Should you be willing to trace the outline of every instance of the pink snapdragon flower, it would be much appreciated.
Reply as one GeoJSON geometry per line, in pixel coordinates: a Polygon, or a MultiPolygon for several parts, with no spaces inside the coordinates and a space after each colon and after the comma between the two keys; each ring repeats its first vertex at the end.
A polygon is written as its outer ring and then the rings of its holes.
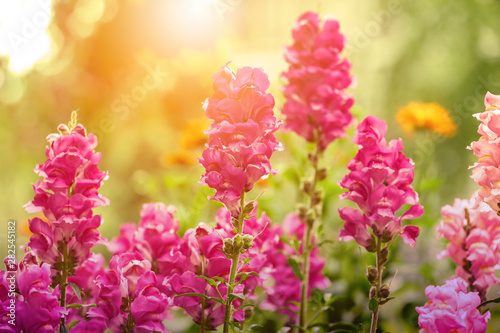
{"type": "Polygon", "coordinates": [[[46,263],[53,264],[62,256],[61,249],[62,243],[65,243],[77,262],[85,260],[91,247],[105,242],[97,230],[102,221],[99,215],[93,215],[92,209],[99,206],[108,205],[109,201],[98,193],[99,188],[107,177],[107,172],[99,172],[98,165],[101,159],[101,154],[94,151],[97,144],[97,138],[92,134],[87,135],[84,127],[80,124],[76,124],[76,118],[71,126],[59,125],[59,134],[52,134],[47,137],[49,144],[46,150],[47,159],[45,163],[37,166],[35,171],[44,181],[38,181],[33,185],[35,192],[34,200],[25,205],[27,211],[31,213],[42,211],[48,222],[36,217],[29,221],[29,227],[33,234],[27,246],[46,263]]]}
{"type": "MultiPolygon", "coordinates": [[[[209,284],[202,276],[218,281],[222,278],[228,282],[231,266],[231,259],[227,258],[223,251],[224,246],[223,239],[229,239],[235,236],[231,224],[231,211],[221,207],[216,214],[217,225],[214,229],[201,222],[196,228],[186,230],[183,238],[184,242],[179,243],[180,254],[182,254],[182,259],[187,265],[185,271],[174,272],[163,281],[168,296],[173,297],[174,305],[183,308],[193,319],[199,325],[204,325],[205,329],[215,329],[224,323],[225,306],[213,300],[204,299],[200,296],[178,296],[187,293],[198,293],[213,297],[221,298],[226,302],[227,286],[221,282],[217,287],[209,284]]],[[[245,220],[244,233],[248,235],[259,235],[253,240],[252,245],[246,252],[241,254],[240,259],[248,261],[246,265],[238,265],[239,277],[235,280],[240,283],[235,288],[233,293],[242,293],[246,299],[256,299],[255,292],[256,287],[262,285],[263,279],[250,273],[263,274],[269,265],[268,257],[264,249],[264,244],[269,229],[270,219],[264,214],[259,218],[255,218],[255,209],[252,217],[245,220]],[[246,274],[245,279],[241,277],[246,274]]],[[[239,298],[232,302],[235,309],[233,319],[240,321],[244,319],[244,310],[238,308],[243,304],[239,298]]]]}
{"type": "Polygon", "coordinates": [[[440,236],[445,237],[449,242],[446,248],[438,257],[451,257],[457,266],[456,270],[457,276],[464,279],[474,291],[478,291],[480,296],[484,299],[489,288],[494,285],[500,283],[500,279],[496,276],[496,272],[500,267],[500,217],[487,205],[481,202],[480,196],[476,192],[470,201],[456,199],[453,206],[444,206],[441,211],[443,218],[436,230],[440,236]]]}
{"type": "Polygon", "coordinates": [[[478,133],[482,135],[478,141],[472,142],[470,148],[479,159],[471,168],[473,168],[472,178],[481,188],[478,193],[480,199],[488,204],[495,212],[500,212],[500,124],[500,96],[492,94],[488,92],[485,97],[484,103],[486,108],[485,112],[479,113],[474,115],[480,122],[478,133]]]}
{"type": "Polygon", "coordinates": [[[143,205],[141,212],[141,219],[138,225],[131,223],[122,224],[120,228],[120,236],[114,238],[110,243],[108,248],[112,253],[119,254],[123,254],[129,252],[138,252],[147,260],[151,263],[152,269],[158,276],[160,280],[175,271],[180,272],[185,270],[187,264],[179,254],[179,244],[182,240],[177,233],[179,226],[179,220],[175,218],[176,208],[172,206],[167,206],[162,203],[148,203],[143,205]]]}
{"type": "Polygon", "coordinates": [[[338,183],[341,187],[349,190],[340,195],[340,199],[347,199],[357,204],[358,209],[347,207],[339,209],[340,217],[345,221],[344,228],[340,233],[340,238],[346,241],[354,239],[358,243],[369,251],[375,251],[376,243],[375,236],[381,237],[382,243],[390,242],[394,236],[401,235],[403,241],[414,247],[420,228],[415,226],[402,226],[403,221],[416,218],[423,214],[423,207],[418,204],[418,195],[413,189],[411,185],[414,176],[413,171],[414,165],[412,160],[405,157],[401,140],[391,140],[388,145],[384,137],[388,126],[384,121],[370,115],[359,124],[353,140],[360,148],[357,154],[348,164],[350,172],[338,183]],[[411,206],[400,217],[396,214],[405,203],[411,206]]]}
{"type": "Polygon", "coordinates": [[[239,214],[240,206],[240,200],[242,193],[250,191],[258,180],[275,173],[271,166],[269,159],[274,151],[281,149],[281,144],[277,142],[274,133],[278,128],[280,124],[273,112],[274,102],[273,96],[266,92],[270,84],[267,76],[261,68],[242,67],[236,73],[225,65],[220,72],[214,75],[214,96],[205,100],[204,107],[208,118],[215,120],[205,133],[209,135],[209,141],[199,161],[205,167],[206,173],[201,176],[200,184],[216,189],[216,194],[209,199],[216,200],[224,204],[235,217],[239,214]]]}
{"type": "Polygon", "coordinates": [[[447,281],[445,285],[439,286],[429,286],[424,290],[429,300],[423,307],[416,307],[419,317],[418,322],[421,329],[419,333],[445,333],[452,332],[475,333],[484,333],[487,328],[487,323],[492,316],[489,311],[482,315],[477,308],[480,304],[481,300],[477,292],[467,292],[467,285],[465,281],[460,278],[455,278],[447,281]]]}
{"type": "MultiPolygon", "coordinates": [[[[265,281],[263,286],[267,297],[261,304],[260,307],[265,310],[276,311],[282,314],[288,315],[290,323],[295,323],[298,310],[297,303],[300,303],[301,295],[301,281],[294,273],[287,260],[291,256],[299,257],[303,251],[303,245],[298,250],[290,244],[295,240],[299,240],[303,238],[306,228],[306,224],[302,221],[296,213],[290,213],[285,218],[282,225],[276,225],[267,233],[262,235],[261,241],[264,252],[267,256],[267,269],[260,275],[265,281]],[[283,239],[290,240],[289,244],[283,239]]],[[[323,289],[329,286],[330,282],[328,278],[324,276],[323,271],[326,260],[319,255],[319,250],[314,239],[312,239],[312,244],[313,248],[310,253],[309,287],[308,296],[312,295],[312,289],[323,289]]]]}
{"type": "Polygon", "coordinates": [[[17,282],[20,294],[20,303],[19,301],[16,315],[18,319],[17,323],[20,325],[20,329],[29,332],[55,332],[58,328],[61,320],[61,316],[66,316],[69,312],[59,305],[59,299],[60,295],[59,286],[54,289],[50,288],[51,281],[51,270],[49,264],[45,263],[40,265],[34,264],[25,267],[25,270],[20,273],[17,278],[17,282]]]}
{"type": "Polygon", "coordinates": [[[109,268],[95,279],[98,294],[96,298],[97,308],[88,309],[88,316],[98,323],[102,321],[106,323],[107,328],[114,332],[122,332],[124,327],[133,327],[135,332],[167,332],[162,322],[167,316],[167,309],[171,307],[173,301],[162,292],[163,286],[158,281],[156,275],[151,269],[151,263],[138,252],[132,252],[119,255],[114,255],[110,261],[109,268]]]}
{"type": "Polygon", "coordinates": [[[320,149],[324,150],[333,140],[346,136],[345,128],[354,122],[354,118],[350,111],[354,99],[344,91],[352,84],[353,79],[349,73],[351,65],[347,59],[341,59],[339,55],[345,44],[345,36],[339,32],[339,22],[331,18],[327,18],[322,23],[317,13],[307,12],[300,16],[294,25],[292,33],[294,41],[292,46],[287,47],[284,56],[289,65],[288,70],[282,74],[289,82],[283,89],[286,100],[282,111],[285,116],[285,128],[293,131],[310,142],[318,141],[320,149]]]}

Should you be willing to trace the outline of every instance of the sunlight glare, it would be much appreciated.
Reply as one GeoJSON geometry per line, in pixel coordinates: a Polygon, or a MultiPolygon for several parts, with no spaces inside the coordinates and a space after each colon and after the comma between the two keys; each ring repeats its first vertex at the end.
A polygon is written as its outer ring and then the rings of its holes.
{"type": "Polygon", "coordinates": [[[22,1],[0,0],[0,55],[5,56],[9,58],[9,69],[13,72],[20,73],[28,70],[41,59],[48,54],[50,47],[50,39],[46,31],[50,22],[51,14],[51,0],[30,0],[22,1]]]}

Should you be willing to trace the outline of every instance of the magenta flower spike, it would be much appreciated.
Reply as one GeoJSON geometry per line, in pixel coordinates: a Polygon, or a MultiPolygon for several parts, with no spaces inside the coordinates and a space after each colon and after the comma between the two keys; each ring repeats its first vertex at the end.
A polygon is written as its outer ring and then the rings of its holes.
{"type": "Polygon", "coordinates": [[[209,186],[217,191],[210,199],[223,203],[236,219],[241,212],[240,201],[242,194],[250,191],[258,180],[276,172],[272,168],[269,160],[273,152],[282,149],[281,143],[277,142],[274,133],[279,128],[280,122],[273,114],[274,100],[272,95],[266,92],[270,84],[267,76],[261,68],[242,67],[236,73],[225,65],[220,72],[214,75],[214,95],[206,100],[203,106],[209,119],[213,119],[213,123],[205,133],[209,135],[209,141],[199,161],[206,171],[201,177],[200,184],[209,186]]]}
{"type": "Polygon", "coordinates": [[[340,231],[340,239],[345,241],[354,240],[368,251],[376,253],[376,267],[368,265],[366,276],[371,285],[369,307],[372,313],[371,333],[376,332],[379,312],[379,306],[384,304],[389,300],[390,290],[387,284],[382,285],[382,274],[384,266],[388,259],[389,247],[395,237],[400,235],[404,242],[414,247],[420,230],[417,226],[401,225],[405,220],[414,219],[423,214],[423,207],[418,204],[418,195],[411,186],[414,177],[412,160],[405,157],[401,140],[393,140],[387,143],[384,137],[388,126],[384,121],[370,115],[360,123],[353,140],[359,147],[358,153],[348,164],[349,173],[338,184],[349,191],[342,193],[339,198],[349,200],[356,204],[358,208],[346,207],[339,209],[340,217],[345,221],[344,229],[340,231]],[[406,211],[399,215],[403,205],[411,205],[406,211]]]}
{"type": "MultiPolygon", "coordinates": [[[[49,283],[44,284],[43,294],[46,295],[46,305],[51,307],[50,324],[55,329],[62,329],[69,322],[65,319],[75,317],[76,309],[67,310],[65,305],[91,300],[91,294],[80,302],[74,294],[68,283],[74,283],[74,287],[88,291],[89,279],[102,269],[103,258],[90,253],[90,249],[97,244],[105,244],[106,240],[100,235],[98,228],[102,222],[100,215],[94,215],[92,209],[99,206],[108,205],[109,201],[97,192],[107,176],[107,172],[101,172],[98,168],[102,154],[95,152],[97,138],[92,134],[87,134],[83,125],[77,124],[76,112],[72,112],[70,125],[59,125],[59,134],[52,134],[47,137],[49,144],[46,150],[47,159],[44,164],[38,165],[34,171],[44,179],[33,184],[35,199],[24,206],[29,213],[42,212],[46,219],[36,217],[28,222],[32,235],[26,246],[29,251],[21,262],[19,277],[22,281],[38,281],[30,271],[44,272],[48,271],[49,283]],[[47,297],[55,299],[58,306],[47,297]],[[55,324],[57,315],[60,325],[55,324]],[[37,258],[41,260],[39,264],[37,258]]],[[[20,302],[20,314],[21,325],[30,325],[25,327],[25,331],[34,331],[36,318],[27,308],[37,303],[29,300],[31,293],[28,289],[19,289],[24,302],[20,302]]]]}
{"type": "Polygon", "coordinates": [[[292,34],[294,42],[291,46],[287,47],[284,55],[289,67],[283,76],[288,82],[283,89],[286,100],[282,111],[285,118],[285,128],[295,132],[309,142],[318,142],[321,151],[325,150],[329,144],[338,138],[347,137],[345,129],[355,121],[350,109],[354,102],[353,98],[344,91],[352,84],[353,80],[349,73],[351,65],[347,59],[339,57],[345,45],[345,37],[339,30],[339,22],[328,17],[322,22],[318,14],[311,12],[307,12],[299,17],[293,28],[292,34]]]}
{"type": "Polygon", "coordinates": [[[224,240],[223,254],[232,261],[227,281],[228,285],[225,300],[224,333],[228,333],[233,316],[233,301],[237,302],[234,291],[238,286],[236,277],[240,264],[240,256],[251,248],[255,235],[244,234],[245,216],[254,214],[255,201],[245,203],[245,195],[259,179],[264,179],[276,172],[272,168],[269,160],[274,151],[283,149],[273,134],[280,127],[280,122],[274,115],[274,97],[266,91],[270,85],[268,78],[261,68],[242,67],[236,73],[227,66],[223,66],[221,71],[214,75],[214,96],[205,100],[204,107],[208,118],[214,119],[207,133],[210,139],[199,161],[206,171],[201,177],[199,183],[210,187],[216,190],[215,195],[209,198],[223,203],[229,211],[232,218],[228,225],[235,233],[224,240]]]}
{"type": "MultiPolygon", "coordinates": [[[[318,14],[313,12],[306,12],[300,16],[294,24],[292,32],[293,44],[287,47],[284,53],[285,60],[289,65],[287,69],[282,75],[287,82],[283,88],[283,92],[286,99],[282,112],[285,118],[285,129],[294,132],[315,145],[315,152],[309,154],[308,158],[311,163],[313,174],[312,178],[303,179],[302,190],[308,199],[309,203],[299,209],[299,216],[306,226],[303,238],[299,240],[305,249],[301,262],[302,279],[299,312],[296,324],[301,327],[307,326],[307,310],[308,296],[311,292],[308,279],[311,264],[310,255],[310,245],[315,233],[315,228],[321,215],[323,200],[322,192],[317,189],[317,184],[327,178],[327,169],[319,167],[320,158],[328,146],[337,139],[347,137],[346,128],[356,122],[350,110],[355,100],[345,91],[353,83],[353,79],[349,72],[351,65],[348,60],[339,56],[345,46],[345,37],[340,31],[339,22],[331,17],[325,17],[323,21],[318,14]]],[[[296,327],[293,332],[298,332],[296,327]]]]}

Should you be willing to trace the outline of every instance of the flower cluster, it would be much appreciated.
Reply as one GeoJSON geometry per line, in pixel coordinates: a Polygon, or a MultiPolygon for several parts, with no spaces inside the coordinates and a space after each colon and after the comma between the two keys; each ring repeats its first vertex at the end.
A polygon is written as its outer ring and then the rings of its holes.
{"type": "Polygon", "coordinates": [[[102,275],[97,276],[94,281],[97,292],[97,307],[89,309],[88,316],[106,324],[106,327],[114,332],[131,332],[131,328],[135,332],[166,332],[162,322],[167,316],[167,310],[173,301],[162,292],[163,287],[153,271],[151,271],[151,263],[143,258],[138,252],[113,255],[108,268],[102,275]]]}
{"type": "Polygon", "coordinates": [[[453,206],[444,206],[441,211],[443,218],[436,230],[440,236],[445,237],[449,242],[446,248],[438,257],[451,257],[457,266],[456,270],[457,276],[463,278],[473,290],[478,291],[480,296],[484,298],[489,288],[493,285],[500,283],[500,279],[495,274],[500,265],[500,217],[487,205],[483,203],[477,203],[478,198],[476,193],[471,200],[464,200],[456,199],[453,206]]]}
{"type": "Polygon", "coordinates": [[[19,274],[17,278],[17,285],[20,296],[19,302],[17,302],[17,314],[19,317],[17,321],[20,325],[19,330],[27,332],[55,332],[59,327],[62,315],[67,315],[67,310],[60,306],[59,301],[60,294],[59,287],[55,289],[50,287],[52,281],[51,276],[51,266],[46,263],[39,263],[33,255],[30,260],[23,260],[19,266],[19,274]]]}
{"type": "Polygon", "coordinates": [[[445,137],[451,137],[455,135],[457,131],[457,128],[455,123],[446,109],[436,103],[426,103],[412,102],[401,108],[396,115],[395,119],[402,127],[406,134],[413,134],[416,129],[428,130],[445,137]]]}
{"type": "Polygon", "coordinates": [[[487,323],[492,316],[489,311],[482,315],[477,308],[481,302],[480,298],[477,292],[467,292],[467,283],[460,278],[455,278],[447,281],[445,285],[439,286],[429,286],[424,290],[429,300],[424,306],[415,308],[419,315],[418,323],[421,329],[421,333],[433,332],[442,333],[453,332],[476,333],[484,333],[487,327],[487,323]]]}
{"type": "Polygon", "coordinates": [[[321,22],[317,13],[307,12],[300,16],[293,29],[294,44],[285,50],[285,59],[289,64],[288,71],[282,74],[289,82],[283,89],[286,100],[282,111],[286,118],[285,123],[286,128],[295,132],[310,142],[318,142],[322,151],[335,139],[346,136],[345,128],[355,121],[349,110],[353,104],[353,98],[345,92],[354,79],[348,74],[351,66],[347,59],[342,59],[338,56],[345,46],[345,36],[339,32],[339,22],[331,18],[321,22]]]}
{"type": "Polygon", "coordinates": [[[214,94],[212,98],[207,98],[204,104],[207,117],[214,120],[206,134],[209,134],[209,142],[199,162],[206,168],[206,173],[201,176],[200,184],[209,186],[217,191],[211,199],[221,202],[230,210],[233,216],[238,217],[240,210],[240,199],[242,194],[252,189],[257,181],[275,172],[271,167],[269,159],[274,151],[281,149],[281,144],[276,141],[274,133],[279,128],[279,122],[273,113],[274,99],[272,95],[266,92],[270,85],[267,75],[259,68],[242,67],[236,73],[225,65],[220,72],[214,75],[214,94]]]}
{"type": "Polygon", "coordinates": [[[353,140],[360,148],[355,158],[348,163],[349,173],[339,182],[339,186],[349,190],[339,197],[350,200],[358,205],[359,209],[347,207],[339,209],[340,217],[345,221],[344,228],[340,233],[341,240],[353,240],[373,253],[376,249],[376,240],[374,236],[380,237],[382,242],[390,242],[395,235],[401,235],[404,242],[414,247],[420,229],[415,226],[402,226],[402,221],[416,218],[423,214],[423,207],[418,204],[418,196],[411,186],[414,176],[413,171],[414,165],[411,159],[406,158],[402,151],[403,147],[401,140],[393,140],[387,145],[384,137],[387,129],[386,122],[369,115],[358,127],[353,140]],[[394,215],[405,203],[412,206],[401,216],[394,215]],[[372,228],[373,234],[367,229],[372,228]]]}
{"type": "Polygon", "coordinates": [[[113,239],[107,248],[114,254],[121,254],[131,252],[138,252],[151,263],[153,271],[161,278],[171,274],[172,271],[180,270],[182,271],[185,267],[182,256],[178,255],[180,238],[177,233],[179,226],[179,221],[173,216],[176,212],[176,208],[172,206],[167,206],[162,203],[148,203],[143,205],[140,215],[141,219],[138,226],[133,223],[126,223],[121,225],[120,230],[120,236],[113,239]]]}
{"type": "Polygon", "coordinates": [[[46,150],[47,161],[43,164],[36,167],[35,172],[45,179],[34,184],[35,198],[25,206],[29,213],[42,212],[48,222],[36,217],[29,221],[29,227],[32,233],[28,246],[43,262],[53,265],[62,260],[69,260],[64,252],[68,252],[70,258],[76,262],[85,260],[88,256],[90,248],[97,244],[105,242],[97,229],[102,223],[100,215],[93,215],[92,209],[99,206],[108,205],[109,201],[98,193],[99,188],[107,177],[107,172],[99,172],[98,165],[101,159],[101,154],[94,151],[97,144],[97,138],[92,134],[87,135],[84,127],[76,122],[76,115],[74,112],[70,126],[62,125],[58,126],[59,134],[52,134],[47,137],[49,144],[46,150]]]}
{"type": "MultiPolygon", "coordinates": [[[[300,257],[303,252],[303,245],[299,248],[293,245],[294,241],[303,239],[306,227],[306,225],[299,217],[296,213],[290,213],[285,218],[282,225],[274,225],[270,232],[262,237],[264,253],[268,256],[268,268],[261,276],[266,280],[264,287],[267,297],[259,306],[263,309],[278,312],[289,316],[289,322],[294,323],[296,319],[298,308],[297,304],[300,303],[301,293],[301,281],[294,272],[288,262],[288,258],[300,257]]],[[[323,269],[327,260],[319,256],[319,250],[315,244],[314,238],[311,243],[313,247],[310,253],[309,285],[308,296],[312,294],[312,289],[324,289],[330,285],[330,281],[323,274],[323,269]]]]}
{"type": "Polygon", "coordinates": [[[485,202],[495,211],[500,212],[500,139],[500,96],[492,94],[488,92],[485,97],[485,104],[486,108],[485,112],[473,115],[482,123],[479,126],[478,133],[482,135],[478,141],[472,143],[470,148],[480,160],[474,164],[472,178],[481,188],[478,193],[481,201],[485,202]]]}
{"type": "MultiPolygon", "coordinates": [[[[201,294],[222,300],[225,305],[228,286],[222,281],[229,281],[231,261],[226,255],[232,245],[222,239],[232,240],[236,234],[231,230],[231,214],[227,209],[221,208],[218,212],[216,218],[217,226],[213,229],[201,222],[195,229],[187,230],[179,247],[182,260],[187,266],[181,271],[175,272],[165,278],[164,283],[168,296],[180,295],[174,298],[174,305],[181,307],[190,315],[196,323],[209,331],[224,323],[225,307],[218,301],[195,295],[182,296],[182,294],[192,293],[201,294]]],[[[237,268],[236,288],[232,292],[244,296],[234,301],[233,305],[236,310],[233,314],[234,319],[240,321],[245,318],[245,311],[239,308],[247,300],[255,298],[254,292],[256,287],[262,283],[262,279],[258,277],[267,264],[267,256],[263,253],[261,235],[253,240],[242,238],[242,245],[246,250],[240,257],[240,262],[237,268]]],[[[250,234],[257,234],[261,231],[264,238],[267,233],[267,226],[271,221],[264,215],[260,218],[252,217],[246,220],[244,226],[244,232],[250,234]]]]}

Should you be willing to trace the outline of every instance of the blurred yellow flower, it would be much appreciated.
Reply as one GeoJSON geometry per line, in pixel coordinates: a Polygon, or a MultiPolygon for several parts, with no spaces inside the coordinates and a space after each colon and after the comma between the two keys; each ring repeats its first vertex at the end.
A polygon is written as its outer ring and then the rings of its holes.
{"type": "Polygon", "coordinates": [[[197,118],[190,121],[186,124],[180,138],[180,145],[183,149],[188,150],[203,146],[208,140],[208,136],[204,134],[204,130],[208,129],[210,124],[210,120],[205,117],[201,118],[197,118]]]}
{"type": "Polygon", "coordinates": [[[457,131],[456,125],[448,111],[437,103],[428,103],[412,102],[401,108],[396,115],[395,120],[400,124],[405,133],[412,135],[415,130],[429,130],[437,134],[447,137],[453,137],[457,131]]]}
{"type": "Polygon", "coordinates": [[[197,162],[196,155],[193,153],[189,151],[185,150],[181,150],[171,153],[164,154],[161,160],[162,165],[166,167],[168,166],[175,165],[195,165],[197,162]]]}

